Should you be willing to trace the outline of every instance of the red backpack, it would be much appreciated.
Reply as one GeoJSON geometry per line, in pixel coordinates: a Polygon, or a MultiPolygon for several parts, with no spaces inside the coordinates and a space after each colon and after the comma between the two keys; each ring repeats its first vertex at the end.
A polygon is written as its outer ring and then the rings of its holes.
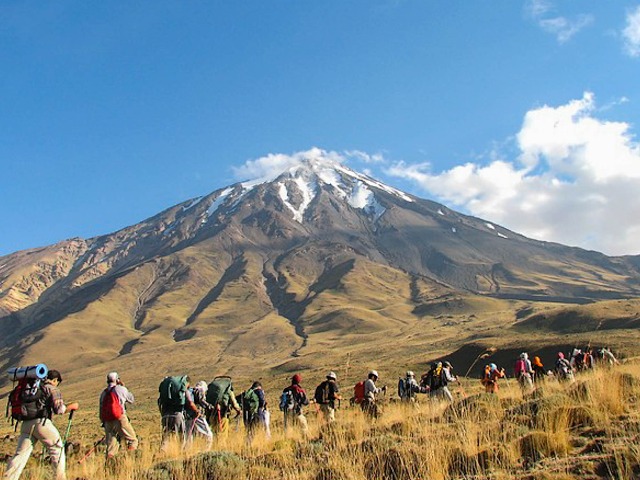
{"type": "Polygon", "coordinates": [[[525,361],[521,359],[518,359],[515,364],[515,376],[518,377],[523,374],[527,373],[526,368],[525,361]]]}
{"type": "Polygon", "coordinates": [[[105,389],[105,393],[101,407],[100,415],[101,421],[105,422],[110,421],[119,420],[124,414],[124,410],[115,390],[114,392],[115,386],[113,387],[109,387],[105,389]]]}
{"type": "Polygon", "coordinates": [[[359,381],[354,387],[354,393],[355,403],[359,404],[364,401],[365,397],[365,382],[363,381],[359,381]]]}
{"type": "Polygon", "coordinates": [[[24,378],[19,380],[15,388],[10,392],[7,407],[7,413],[11,412],[12,419],[18,421],[31,420],[37,418],[49,418],[50,415],[46,407],[46,399],[45,394],[42,389],[42,381],[39,379],[24,378]]]}

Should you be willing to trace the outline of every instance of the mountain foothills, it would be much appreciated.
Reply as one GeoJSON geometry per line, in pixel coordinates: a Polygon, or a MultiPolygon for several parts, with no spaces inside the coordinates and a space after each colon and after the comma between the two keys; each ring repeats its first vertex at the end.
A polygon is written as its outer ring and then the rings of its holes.
{"type": "Polygon", "coordinates": [[[404,193],[337,163],[307,160],[273,178],[233,185],[172,207],[144,221],[111,234],[85,240],[77,238],[0,257],[0,367],[44,361],[64,371],[108,364],[122,370],[152,371],[157,377],[181,369],[237,374],[248,369],[274,375],[301,368],[320,369],[332,366],[350,366],[422,364],[435,356],[468,350],[471,357],[491,345],[504,352],[526,343],[532,347],[606,341],[622,348],[637,341],[636,331],[640,321],[640,257],[609,257],[600,253],[530,239],[492,223],[452,211],[445,206],[404,193]]]}

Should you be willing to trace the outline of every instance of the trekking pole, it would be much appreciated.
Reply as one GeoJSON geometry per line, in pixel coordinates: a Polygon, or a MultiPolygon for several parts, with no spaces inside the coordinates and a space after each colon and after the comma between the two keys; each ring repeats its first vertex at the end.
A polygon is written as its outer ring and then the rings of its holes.
{"type": "Polygon", "coordinates": [[[106,436],[103,436],[103,437],[94,443],[92,447],[83,457],[83,458],[78,461],[79,464],[83,463],[96,449],[100,444],[106,440],[106,436]]]}
{"type": "Polygon", "coordinates": [[[74,415],[75,410],[72,410],[69,415],[69,419],[64,438],[63,443],[63,449],[65,449],[70,431],[72,422],[72,419],[74,415]]]}

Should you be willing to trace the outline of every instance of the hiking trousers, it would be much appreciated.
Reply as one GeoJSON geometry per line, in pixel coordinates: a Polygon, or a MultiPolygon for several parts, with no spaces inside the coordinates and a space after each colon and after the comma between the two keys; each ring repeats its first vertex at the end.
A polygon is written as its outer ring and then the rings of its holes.
{"type": "Polygon", "coordinates": [[[126,414],[119,419],[111,421],[104,422],[105,440],[107,446],[107,450],[106,452],[107,458],[113,457],[118,453],[120,446],[118,439],[118,435],[125,439],[128,450],[133,450],[137,449],[138,441],[136,434],[126,414]]]}
{"type": "Polygon", "coordinates": [[[330,423],[335,422],[335,409],[329,404],[321,404],[320,407],[320,411],[321,411],[324,418],[325,422],[330,423]]]}
{"type": "Polygon", "coordinates": [[[54,470],[55,470],[55,480],[66,480],[66,460],[62,440],[58,431],[49,418],[43,421],[42,418],[24,421],[21,426],[16,452],[8,464],[2,479],[13,480],[18,480],[27,463],[35,445],[39,440],[46,447],[54,470]]]}
{"type": "Polygon", "coordinates": [[[185,419],[184,412],[176,412],[163,415],[162,418],[162,444],[161,449],[165,450],[172,434],[177,436],[183,445],[186,439],[185,419]]]}
{"type": "Polygon", "coordinates": [[[305,437],[308,436],[309,432],[307,419],[303,413],[296,414],[295,412],[289,413],[288,412],[284,414],[285,416],[285,427],[287,428],[292,425],[298,426],[305,437]]]}

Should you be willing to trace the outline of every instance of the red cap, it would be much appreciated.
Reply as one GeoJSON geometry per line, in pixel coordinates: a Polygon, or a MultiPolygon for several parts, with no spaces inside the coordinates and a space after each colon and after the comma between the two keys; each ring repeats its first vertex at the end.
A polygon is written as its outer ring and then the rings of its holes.
{"type": "Polygon", "coordinates": [[[292,383],[295,384],[300,384],[300,383],[302,379],[300,374],[294,374],[291,379],[292,383]]]}

